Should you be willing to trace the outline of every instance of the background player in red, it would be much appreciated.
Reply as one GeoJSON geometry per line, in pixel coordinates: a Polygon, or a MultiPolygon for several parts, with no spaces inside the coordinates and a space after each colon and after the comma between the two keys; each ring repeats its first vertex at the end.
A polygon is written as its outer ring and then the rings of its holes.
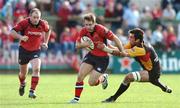
{"type": "Polygon", "coordinates": [[[40,49],[41,47],[46,49],[49,47],[47,46],[50,34],[50,30],[47,21],[41,19],[41,13],[39,9],[35,8],[31,10],[30,13],[29,17],[21,21],[16,25],[14,27],[12,31],[11,30],[11,35],[20,40],[19,52],[19,56],[18,61],[20,65],[19,80],[20,81],[19,94],[21,96],[23,96],[25,91],[24,90],[26,85],[26,81],[25,81],[28,71],[28,63],[30,62],[32,66],[32,72],[31,87],[29,93],[29,97],[32,98],[36,98],[35,91],[37,85],[39,81],[41,61],[39,57],[40,55],[40,49]],[[43,34],[44,36],[44,43],[41,43],[43,38],[43,34]]]}
{"type": "Polygon", "coordinates": [[[81,42],[81,38],[84,36],[86,36],[90,38],[93,41],[94,45],[94,49],[89,52],[84,58],[81,64],[80,69],[78,74],[76,83],[75,88],[75,95],[74,99],[69,102],[72,103],[78,103],[81,93],[83,89],[84,82],[83,82],[85,77],[89,74],[90,74],[89,80],[88,82],[90,86],[96,86],[101,83],[104,90],[106,88],[108,84],[107,81],[107,74],[104,74],[109,63],[109,58],[107,52],[105,52],[101,50],[96,47],[97,43],[100,42],[107,44],[107,39],[108,39],[115,42],[120,51],[123,51],[121,41],[109,30],[103,26],[99,24],[96,23],[96,19],[94,15],[94,14],[91,13],[89,14],[84,15],[83,20],[84,24],[84,28],[81,29],[80,34],[76,42],[76,48],[79,49],[88,47],[91,45],[87,42],[81,42]]]}
{"type": "Polygon", "coordinates": [[[157,86],[162,89],[162,91],[169,93],[173,92],[172,91],[169,87],[161,83],[159,79],[160,77],[161,72],[160,71],[160,65],[158,57],[153,47],[149,44],[144,43],[143,39],[144,31],[138,28],[136,28],[129,31],[129,42],[128,44],[124,46],[124,52],[120,52],[114,47],[116,49],[110,49],[114,46],[111,46],[111,48],[106,47],[104,44],[99,44],[96,46],[100,49],[104,49],[102,50],[113,54],[119,56],[123,56],[134,57],[136,61],[140,64],[143,69],[143,70],[132,72],[127,74],[124,79],[122,83],[120,84],[119,88],[114,95],[111,96],[102,102],[113,102],[122,94],[129,88],[131,82],[137,81],[138,82],[149,82],[157,86]]]}

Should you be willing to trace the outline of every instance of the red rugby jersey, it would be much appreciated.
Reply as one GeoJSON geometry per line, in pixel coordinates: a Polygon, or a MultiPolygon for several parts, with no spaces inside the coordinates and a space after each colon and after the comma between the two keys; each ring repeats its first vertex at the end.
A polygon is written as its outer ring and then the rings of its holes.
{"type": "Polygon", "coordinates": [[[48,32],[49,30],[49,26],[47,22],[48,21],[42,20],[40,20],[38,25],[34,26],[36,25],[34,25],[30,22],[30,18],[27,18],[21,21],[17,24],[15,25],[13,29],[17,32],[18,32],[22,33],[20,34],[24,36],[25,35],[29,37],[29,38],[26,42],[22,41],[20,42],[20,46],[21,46],[25,49],[29,51],[35,51],[40,49],[40,47],[43,35],[44,35],[44,32],[48,32]]]}
{"type": "Polygon", "coordinates": [[[94,28],[94,31],[92,33],[88,31],[85,27],[81,29],[80,34],[77,39],[77,41],[79,41],[80,43],[81,37],[86,36],[88,37],[93,41],[94,45],[94,49],[90,52],[92,55],[99,56],[105,56],[109,55],[105,52],[97,48],[97,46],[96,42],[99,41],[105,43],[107,46],[107,39],[112,40],[114,36],[114,34],[109,30],[103,26],[99,24],[96,24],[94,28]]]}

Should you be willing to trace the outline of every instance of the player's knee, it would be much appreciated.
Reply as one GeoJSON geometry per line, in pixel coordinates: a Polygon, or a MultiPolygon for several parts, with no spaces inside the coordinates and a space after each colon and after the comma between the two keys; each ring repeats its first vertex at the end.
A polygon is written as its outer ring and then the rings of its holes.
{"type": "Polygon", "coordinates": [[[20,72],[19,75],[19,77],[24,79],[26,77],[26,73],[24,73],[20,72]]]}
{"type": "Polygon", "coordinates": [[[26,76],[26,73],[24,72],[19,72],[19,76],[22,77],[26,76]]]}
{"type": "Polygon", "coordinates": [[[40,74],[40,69],[38,68],[34,69],[33,70],[33,75],[35,76],[39,76],[40,74]]]}
{"type": "Polygon", "coordinates": [[[35,74],[36,73],[39,73],[41,71],[39,70],[41,69],[38,68],[34,69],[35,74]]]}
{"type": "Polygon", "coordinates": [[[88,81],[89,86],[95,86],[95,83],[91,81],[88,81]]]}
{"type": "Polygon", "coordinates": [[[98,81],[93,80],[89,80],[88,82],[89,86],[95,86],[99,85],[100,81],[99,83],[99,79],[98,81]]]}
{"type": "Polygon", "coordinates": [[[124,82],[129,83],[133,81],[134,81],[134,79],[132,75],[133,74],[127,74],[124,79],[124,82]]]}

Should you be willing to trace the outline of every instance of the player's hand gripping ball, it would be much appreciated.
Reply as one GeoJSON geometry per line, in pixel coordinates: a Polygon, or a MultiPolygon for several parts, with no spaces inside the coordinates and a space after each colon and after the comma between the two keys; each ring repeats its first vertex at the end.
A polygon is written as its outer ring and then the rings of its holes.
{"type": "Polygon", "coordinates": [[[81,42],[88,42],[89,43],[89,47],[86,47],[87,50],[90,51],[94,49],[94,44],[92,40],[88,37],[87,36],[83,36],[81,39],[81,42]]]}

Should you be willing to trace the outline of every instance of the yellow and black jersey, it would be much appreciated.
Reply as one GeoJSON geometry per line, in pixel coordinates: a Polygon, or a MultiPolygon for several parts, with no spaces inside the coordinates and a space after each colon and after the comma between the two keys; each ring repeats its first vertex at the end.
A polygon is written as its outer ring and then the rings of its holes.
{"type": "Polygon", "coordinates": [[[149,44],[144,44],[143,42],[142,46],[138,47],[138,46],[131,47],[131,45],[129,42],[128,44],[124,46],[125,50],[129,55],[130,57],[134,57],[136,61],[140,63],[140,64],[143,68],[144,70],[151,71],[158,68],[160,66],[159,62],[158,57],[153,47],[149,44]]]}

